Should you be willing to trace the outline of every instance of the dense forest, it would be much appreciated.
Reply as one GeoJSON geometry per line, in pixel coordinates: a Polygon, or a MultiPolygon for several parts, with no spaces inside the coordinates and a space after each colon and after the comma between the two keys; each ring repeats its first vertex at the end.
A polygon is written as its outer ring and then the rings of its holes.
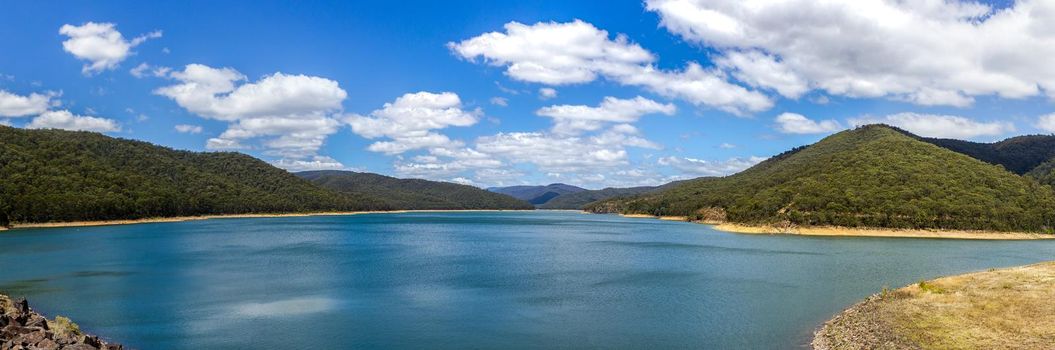
{"type": "Polygon", "coordinates": [[[381,198],[390,207],[404,209],[534,209],[531,204],[506,195],[487,191],[473,186],[417,179],[400,179],[376,174],[345,171],[309,171],[295,174],[324,188],[340,192],[381,198]]]}
{"type": "Polygon", "coordinates": [[[239,153],[200,153],[175,150],[138,141],[113,138],[96,133],[53,130],[29,130],[0,126],[0,224],[36,222],[129,219],[155,217],[221,214],[367,210],[390,209],[383,201],[369,196],[341,194],[321,188],[258,159],[239,153]]]}
{"type": "Polygon", "coordinates": [[[1007,231],[1053,232],[1055,225],[1055,190],[1030,178],[1021,176],[995,165],[925,142],[914,136],[884,125],[870,125],[832,135],[811,146],[788,151],[740,173],[726,177],[691,180],[666,190],[633,197],[605,200],[589,204],[585,209],[596,212],[613,212],[687,216],[701,220],[725,220],[738,223],[792,225],[831,225],[853,227],[968,229],[1007,231]]]}
{"type": "Polygon", "coordinates": [[[1028,173],[1041,164],[1055,158],[1055,136],[1049,135],[1030,135],[1018,136],[992,143],[983,143],[952,139],[925,138],[916,136],[903,130],[898,130],[905,134],[919,139],[989,163],[1003,166],[1007,170],[1020,175],[1028,173]]]}

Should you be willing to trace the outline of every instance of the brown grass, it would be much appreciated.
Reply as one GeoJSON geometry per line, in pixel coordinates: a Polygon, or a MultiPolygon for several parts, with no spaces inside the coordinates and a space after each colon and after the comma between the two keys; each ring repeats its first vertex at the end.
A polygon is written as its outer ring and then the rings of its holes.
{"type": "Polygon", "coordinates": [[[896,290],[875,295],[845,311],[826,323],[815,334],[813,349],[1055,349],[1055,261],[1020,267],[967,274],[924,281],[896,290]]]}

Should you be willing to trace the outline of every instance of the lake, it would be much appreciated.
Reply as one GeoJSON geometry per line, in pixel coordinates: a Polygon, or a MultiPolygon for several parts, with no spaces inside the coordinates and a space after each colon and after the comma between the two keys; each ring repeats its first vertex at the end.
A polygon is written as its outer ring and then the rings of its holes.
{"type": "Polygon", "coordinates": [[[27,297],[39,312],[72,317],[84,330],[138,349],[342,348],[729,348],[790,349],[806,347],[815,328],[835,313],[886,286],[895,287],[944,275],[1051,260],[1055,253],[1055,241],[990,241],[742,235],[715,231],[707,225],[562,211],[370,214],[338,216],[225,219],[114,226],[14,230],[0,233],[0,293],[27,297]]]}

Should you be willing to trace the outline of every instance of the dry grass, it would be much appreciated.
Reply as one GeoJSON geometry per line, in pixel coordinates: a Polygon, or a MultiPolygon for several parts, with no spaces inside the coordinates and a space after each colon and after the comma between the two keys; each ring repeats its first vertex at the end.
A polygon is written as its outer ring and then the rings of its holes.
{"type": "Polygon", "coordinates": [[[878,294],[838,315],[817,331],[813,344],[816,349],[1055,349],[1055,262],[947,277],[915,284],[890,292],[878,294]]]}

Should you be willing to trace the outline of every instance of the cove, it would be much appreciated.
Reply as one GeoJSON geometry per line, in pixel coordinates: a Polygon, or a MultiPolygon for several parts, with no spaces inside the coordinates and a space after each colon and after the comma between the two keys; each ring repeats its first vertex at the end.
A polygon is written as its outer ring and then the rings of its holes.
{"type": "Polygon", "coordinates": [[[335,348],[737,348],[790,349],[806,347],[815,328],[832,315],[886,286],[891,288],[940,276],[1051,260],[1055,253],[1055,241],[1003,241],[743,235],[716,231],[705,225],[572,212],[539,211],[531,212],[470,212],[375,214],[338,216],[222,219],[134,225],[13,230],[0,233],[0,293],[27,297],[41,313],[72,317],[85,331],[140,349],[335,348]]]}

